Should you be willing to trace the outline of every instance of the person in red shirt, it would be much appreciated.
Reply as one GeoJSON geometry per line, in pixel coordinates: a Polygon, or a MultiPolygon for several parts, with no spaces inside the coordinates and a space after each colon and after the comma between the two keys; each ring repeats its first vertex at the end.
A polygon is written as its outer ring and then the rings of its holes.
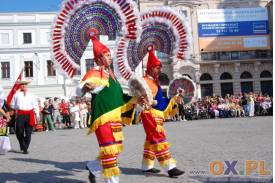
{"type": "Polygon", "coordinates": [[[70,128],[71,126],[70,116],[69,109],[69,105],[66,101],[65,103],[65,99],[62,99],[59,108],[60,106],[60,112],[62,116],[63,121],[62,119],[62,121],[65,126],[65,127],[70,128]]]}

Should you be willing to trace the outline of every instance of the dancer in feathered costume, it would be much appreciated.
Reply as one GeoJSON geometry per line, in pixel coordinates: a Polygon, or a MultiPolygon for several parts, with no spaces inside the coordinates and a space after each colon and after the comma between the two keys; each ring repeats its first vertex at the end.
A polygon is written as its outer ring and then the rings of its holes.
{"type": "MultiPolygon", "coordinates": [[[[134,114],[128,111],[133,110],[134,103],[129,100],[132,98],[123,95],[122,89],[113,72],[110,66],[112,64],[112,60],[109,48],[96,39],[96,30],[91,30],[88,34],[90,35],[93,45],[94,58],[97,66],[88,71],[81,81],[77,92],[80,96],[89,91],[93,92],[92,99],[92,122],[90,132],[95,132],[99,145],[100,150],[99,154],[99,158],[104,178],[106,182],[117,182],[119,181],[118,177],[120,173],[117,162],[117,156],[123,150],[122,142],[124,139],[122,131],[122,123],[130,122],[133,115],[128,115],[129,119],[122,113],[129,112],[128,114],[134,114]]],[[[93,163],[88,164],[88,168],[93,172],[93,163]]],[[[91,172],[90,179],[95,179],[93,174],[91,172]]]]}
{"type": "Polygon", "coordinates": [[[118,0],[65,0],[62,8],[56,19],[52,34],[52,54],[54,58],[55,65],[57,69],[68,77],[72,77],[80,67],[81,58],[87,47],[90,40],[93,42],[94,59],[98,66],[86,73],[79,86],[77,94],[82,95],[90,90],[93,94],[92,101],[92,122],[90,132],[95,132],[99,145],[100,149],[98,161],[88,162],[87,167],[90,171],[90,182],[95,182],[95,174],[102,172],[106,183],[115,183],[119,182],[119,177],[120,171],[117,165],[117,156],[122,150],[122,144],[123,138],[121,122],[130,122],[131,115],[131,111],[125,114],[123,113],[134,106],[130,103],[126,103],[130,98],[123,97],[122,89],[110,67],[112,60],[109,48],[102,44],[97,38],[98,34],[107,35],[112,39],[119,35],[127,40],[139,38],[139,15],[137,7],[134,1],[130,0],[116,1],[118,0]],[[98,168],[98,162],[100,165],[98,168]]]}
{"type": "Polygon", "coordinates": [[[157,50],[177,59],[177,61],[186,59],[188,56],[190,33],[183,17],[183,15],[181,15],[170,8],[156,8],[141,14],[142,26],[142,33],[138,43],[131,40],[120,39],[117,48],[116,56],[117,58],[117,64],[115,68],[116,73],[120,73],[122,82],[129,81],[129,87],[132,92],[132,95],[138,97],[139,104],[142,106],[140,114],[137,121],[141,118],[146,135],[142,165],[144,172],[158,173],[160,170],[154,168],[154,160],[157,159],[163,169],[168,173],[170,177],[176,177],[183,174],[184,172],[176,168],[176,161],[172,158],[163,125],[164,120],[169,116],[173,116],[178,110],[175,104],[175,98],[170,99],[162,97],[162,91],[158,81],[158,79],[162,65],[158,58],[155,56],[154,51],[157,50]],[[148,52],[149,47],[149,54],[146,75],[139,79],[138,70],[144,57],[148,52]]]}
{"type": "Polygon", "coordinates": [[[162,65],[154,53],[154,49],[150,48],[149,54],[146,73],[143,78],[148,86],[153,98],[153,102],[151,102],[145,97],[139,97],[139,103],[144,107],[140,114],[142,122],[146,135],[146,139],[144,145],[144,151],[143,155],[142,168],[144,172],[157,173],[161,171],[153,167],[155,159],[157,159],[161,167],[167,172],[170,177],[176,177],[183,174],[185,172],[176,168],[176,161],[173,159],[169,150],[169,144],[166,137],[165,131],[163,127],[164,120],[169,116],[173,116],[177,112],[177,108],[175,108],[175,97],[170,100],[168,98],[164,98],[162,94],[162,90],[158,81],[159,74],[161,73],[161,69],[162,65]]]}

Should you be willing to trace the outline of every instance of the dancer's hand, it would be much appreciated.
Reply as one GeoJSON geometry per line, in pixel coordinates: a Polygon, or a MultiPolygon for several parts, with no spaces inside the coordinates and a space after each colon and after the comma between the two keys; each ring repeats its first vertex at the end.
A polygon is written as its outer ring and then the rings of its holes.
{"type": "Polygon", "coordinates": [[[6,113],[5,118],[6,116],[6,120],[8,123],[11,119],[10,115],[8,114],[10,113],[6,113]]]}
{"type": "Polygon", "coordinates": [[[95,84],[89,83],[85,83],[85,84],[82,88],[82,92],[85,93],[90,91],[94,89],[95,89],[96,85],[95,87],[95,84]]]}
{"type": "Polygon", "coordinates": [[[140,96],[138,99],[138,104],[144,108],[144,109],[149,110],[151,107],[151,105],[150,105],[148,100],[147,97],[143,96],[140,96]]]}
{"type": "Polygon", "coordinates": [[[141,105],[141,106],[147,103],[147,101],[146,97],[142,96],[140,96],[137,101],[137,103],[141,105]]]}

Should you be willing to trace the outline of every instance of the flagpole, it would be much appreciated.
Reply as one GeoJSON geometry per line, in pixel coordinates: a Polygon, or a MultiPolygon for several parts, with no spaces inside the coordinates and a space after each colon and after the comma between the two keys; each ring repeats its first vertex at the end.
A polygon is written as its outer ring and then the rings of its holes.
{"type": "Polygon", "coordinates": [[[23,70],[24,72],[24,66],[21,70],[21,71],[13,86],[10,91],[7,97],[7,105],[9,106],[11,102],[14,95],[19,88],[20,85],[16,83],[18,82],[16,81],[22,80],[23,70]]]}

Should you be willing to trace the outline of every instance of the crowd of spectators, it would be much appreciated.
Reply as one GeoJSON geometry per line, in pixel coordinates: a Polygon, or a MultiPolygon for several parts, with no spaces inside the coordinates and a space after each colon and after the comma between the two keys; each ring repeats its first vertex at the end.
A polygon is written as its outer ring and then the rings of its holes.
{"type": "Polygon", "coordinates": [[[271,96],[265,95],[249,92],[251,93],[247,93],[236,95],[226,95],[225,97],[217,96],[208,96],[198,100],[193,103],[188,105],[184,105],[184,115],[179,115],[173,120],[188,120],[201,119],[218,118],[241,117],[249,117],[258,116],[273,115],[273,100],[271,96]]]}
{"type": "Polygon", "coordinates": [[[53,98],[47,99],[43,101],[40,99],[38,99],[38,104],[35,114],[36,112],[37,126],[36,124],[37,131],[48,131],[50,130],[55,131],[56,129],[73,128],[77,129],[81,128],[85,128],[91,124],[89,124],[90,116],[90,103],[88,99],[84,98],[74,98],[69,101],[55,97],[53,98]]]}
{"type": "MultiPolygon", "coordinates": [[[[273,99],[269,96],[250,92],[250,93],[235,95],[228,95],[224,97],[218,96],[208,96],[197,100],[190,104],[184,104],[181,99],[179,103],[180,112],[170,120],[185,121],[189,120],[217,118],[242,117],[249,117],[258,116],[273,115],[273,99]]],[[[73,98],[69,100],[61,99],[63,98],[53,97],[55,98],[43,99],[45,100],[38,99],[38,104],[35,111],[36,115],[36,122],[35,131],[54,131],[57,129],[68,129],[75,128],[73,129],[86,128],[90,126],[91,103],[89,98],[73,98]]]]}
{"type": "MultiPolygon", "coordinates": [[[[217,118],[249,117],[258,116],[273,115],[273,100],[271,96],[254,93],[253,92],[236,95],[227,95],[224,97],[213,95],[215,96],[208,96],[186,105],[180,101],[179,107],[184,109],[172,119],[175,120],[184,121],[189,120],[217,118]]],[[[90,99],[86,98],[74,98],[68,101],[56,97],[54,98],[45,100],[43,103],[38,99],[37,123],[41,125],[41,128],[46,131],[51,130],[69,128],[85,128],[90,126],[90,117],[91,106],[90,99]]]]}

